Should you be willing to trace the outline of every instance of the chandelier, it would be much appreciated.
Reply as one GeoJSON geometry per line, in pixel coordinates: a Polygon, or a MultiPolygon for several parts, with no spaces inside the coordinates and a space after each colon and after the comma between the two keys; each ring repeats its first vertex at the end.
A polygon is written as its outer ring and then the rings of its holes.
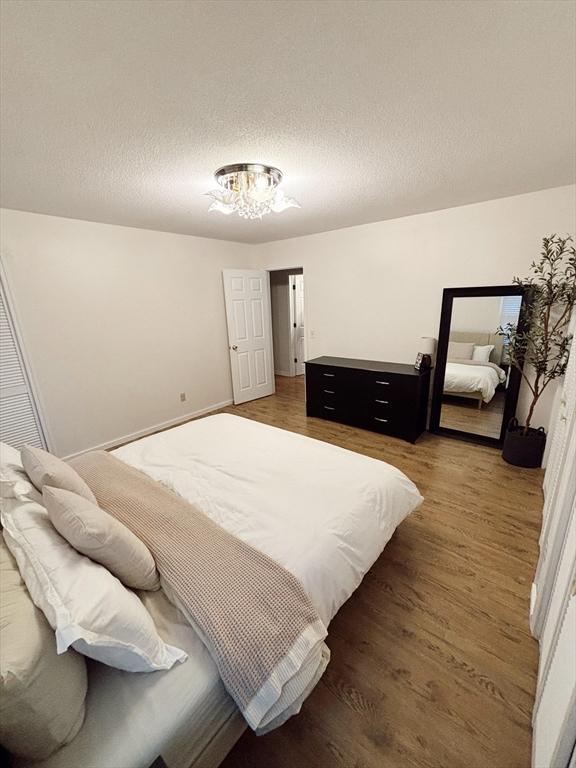
{"type": "Polygon", "coordinates": [[[215,171],[215,178],[221,188],[204,193],[213,200],[208,211],[218,211],[226,215],[237,213],[241,217],[247,219],[259,219],[272,212],[279,213],[291,207],[300,207],[299,203],[292,198],[285,196],[284,192],[278,188],[283,176],[279,169],[261,164],[243,164],[226,165],[215,171]]]}

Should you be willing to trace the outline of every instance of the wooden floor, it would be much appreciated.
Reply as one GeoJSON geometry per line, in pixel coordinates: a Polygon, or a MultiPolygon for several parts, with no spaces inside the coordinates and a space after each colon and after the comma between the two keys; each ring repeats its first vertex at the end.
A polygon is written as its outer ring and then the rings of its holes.
{"type": "Polygon", "coordinates": [[[537,646],[528,629],[529,592],[536,561],[541,509],[541,471],[516,469],[504,463],[497,450],[426,434],[414,445],[364,431],[305,417],[303,377],[296,379],[277,378],[277,395],[225,410],[329,442],[387,461],[401,469],[417,484],[426,502],[403,523],[357,591],[331,622],[327,642],[333,654],[328,669],[299,714],[277,730],[260,738],[247,731],[223,763],[223,768],[524,768],[530,767],[531,719],[537,664],[537,646]]]}
{"type": "Polygon", "coordinates": [[[474,400],[448,396],[443,396],[440,422],[440,426],[495,438],[500,438],[506,393],[498,390],[489,404],[482,403],[482,409],[478,409],[478,402],[474,400]]]}

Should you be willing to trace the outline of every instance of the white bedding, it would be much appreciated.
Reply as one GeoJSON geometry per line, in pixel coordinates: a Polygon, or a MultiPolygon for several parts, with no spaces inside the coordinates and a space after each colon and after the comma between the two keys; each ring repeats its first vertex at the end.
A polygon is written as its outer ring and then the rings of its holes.
{"type": "MultiPolygon", "coordinates": [[[[116,456],[180,493],[227,529],[278,560],[300,578],[326,623],[359,583],[403,518],[423,500],[410,479],[390,465],[311,439],[227,414],[202,419],[114,450],[116,456]]],[[[85,724],[73,742],[42,762],[16,761],[15,768],[111,768],[145,768],[161,753],[167,765],[182,768],[199,759],[202,764],[216,764],[246,725],[219,678],[217,668],[194,629],[161,592],[139,592],[163,639],[187,651],[189,660],[169,671],[134,674],[91,663],[85,724]]]]}
{"type": "MultiPolygon", "coordinates": [[[[14,768],[147,768],[161,755],[167,768],[188,768],[198,759],[203,766],[217,765],[246,726],[233,700],[224,688],[216,666],[203,642],[184,616],[168,599],[163,590],[137,592],[153,620],[158,632],[165,642],[172,643],[186,651],[188,658],[168,671],[141,673],[126,672],[87,659],[89,680],[84,723],[74,740],[42,761],[14,757],[14,768]]],[[[0,456],[2,463],[22,467],[19,451],[4,443],[0,443],[0,456]]]]}
{"type": "Polygon", "coordinates": [[[188,766],[208,749],[219,731],[230,727],[233,718],[236,722],[235,739],[245,726],[233,701],[221,683],[217,668],[200,639],[184,617],[168,600],[162,591],[138,593],[164,639],[186,650],[189,659],[166,672],[130,673],[89,661],[89,681],[85,721],[79,733],[73,741],[45,760],[35,761],[16,759],[14,768],[148,768],[160,753],[170,768],[188,766]]]}
{"type": "Polygon", "coordinates": [[[462,364],[448,361],[446,365],[443,391],[448,394],[453,393],[481,393],[483,402],[489,403],[494,396],[498,384],[506,381],[506,374],[501,368],[493,366],[462,364]]]}
{"type": "Polygon", "coordinates": [[[175,491],[233,534],[272,557],[295,575],[305,588],[326,626],[339,608],[352,593],[381,552],[399,523],[421,503],[422,499],[415,485],[400,471],[388,464],[320,441],[229,414],[220,414],[201,419],[139,440],[114,451],[115,456],[175,491]]]}

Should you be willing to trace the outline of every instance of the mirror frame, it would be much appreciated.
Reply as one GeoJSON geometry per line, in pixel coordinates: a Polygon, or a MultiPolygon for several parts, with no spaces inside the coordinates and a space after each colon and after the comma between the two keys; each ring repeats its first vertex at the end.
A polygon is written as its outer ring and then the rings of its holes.
{"type": "MultiPolygon", "coordinates": [[[[522,376],[521,372],[515,367],[511,366],[508,387],[502,421],[501,432],[499,438],[495,438],[440,426],[444,378],[448,347],[453,303],[454,298],[468,297],[523,296],[522,307],[524,303],[524,291],[522,287],[514,285],[455,288],[444,288],[443,295],[434,378],[429,431],[436,434],[445,435],[466,441],[500,448],[503,444],[505,432],[508,424],[515,415],[522,376]]],[[[522,325],[520,320],[518,329],[522,330],[522,325]]]]}

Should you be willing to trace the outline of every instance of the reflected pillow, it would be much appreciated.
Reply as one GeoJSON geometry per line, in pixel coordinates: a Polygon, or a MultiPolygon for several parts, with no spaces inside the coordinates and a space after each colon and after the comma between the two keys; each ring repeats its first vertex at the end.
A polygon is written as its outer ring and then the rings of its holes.
{"type": "Polygon", "coordinates": [[[456,342],[450,341],[448,345],[448,359],[472,360],[474,345],[473,343],[461,342],[456,342]]]}
{"type": "Polygon", "coordinates": [[[473,351],[472,360],[480,362],[490,362],[490,356],[495,347],[494,345],[485,345],[483,346],[475,345],[473,351]]]}

